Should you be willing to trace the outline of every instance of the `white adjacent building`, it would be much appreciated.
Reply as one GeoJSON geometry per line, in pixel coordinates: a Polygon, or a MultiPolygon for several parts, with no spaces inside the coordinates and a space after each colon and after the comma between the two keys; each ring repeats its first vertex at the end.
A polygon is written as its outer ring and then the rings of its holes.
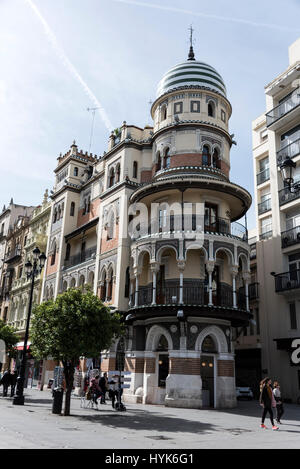
{"type": "Polygon", "coordinates": [[[256,248],[257,254],[257,280],[259,284],[260,338],[262,349],[262,376],[268,376],[281,382],[284,397],[295,401],[300,394],[300,369],[290,363],[292,338],[300,337],[300,195],[296,182],[300,180],[300,38],[289,49],[289,67],[265,87],[266,101],[266,112],[255,120],[252,127],[253,137],[253,152],[256,213],[258,240],[256,248]],[[289,188],[282,178],[280,167],[287,157],[295,163],[293,184],[289,188]]]}

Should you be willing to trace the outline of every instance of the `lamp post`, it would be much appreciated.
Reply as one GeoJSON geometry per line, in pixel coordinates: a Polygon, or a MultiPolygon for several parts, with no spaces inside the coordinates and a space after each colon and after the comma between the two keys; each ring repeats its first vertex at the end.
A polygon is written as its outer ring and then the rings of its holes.
{"type": "Polygon", "coordinates": [[[280,165],[280,169],[283,181],[287,184],[290,193],[298,193],[300,190],[300,183],[294,183],[294,171],[296,167],[296,163],[289,157],[286,157],[282,164],[280,165]]]}
{"type": "Polygon", "coordinates": [[[17,384],[16,395],[13,400],[13,405],[24,405],[25,398],[23,393],[24,387],[26,364],[27,345],[29,334],[29,329],[33,295],[35,278],[42,270],[45,264],[46,258],[44,253],[41,254],[39,249],[37,246],[33,251],[33,265],[29,260],[25,265],[25,273],[28,279],[31,279],[31,285],[29,302],[27,319],[22,358],[21,366],[19,376],[17,380],[17,384]]]}

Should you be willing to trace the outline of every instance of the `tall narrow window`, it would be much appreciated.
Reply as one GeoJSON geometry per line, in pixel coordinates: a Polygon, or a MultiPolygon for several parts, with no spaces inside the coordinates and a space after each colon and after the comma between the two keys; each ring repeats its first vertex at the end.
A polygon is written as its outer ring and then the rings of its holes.
{"type": "Polygon", "coordinates": [[[116,183],[120,182],[120,164],[118,164],[116,168],[116,183]]]}
{"type": "Polygon", "coordinates": [[[91,212],[90,211],[90,208],[91,198],[90,195],[87,200],[87,213],[91,212]]]}
{"type": "Polygon", "coordinates": [[[157,171],[161,170],[161,158],[160,154],[158,154],[157,165],[157,171]]]}
{"type": "Polygon", "coordinates": [[[219,162],[219,153],[217,149],[215,149],[213,153],[212,162],[214,168],[218,168],[219,162]]]}
{"type": "Polygon", "coordinates": [[[56,242],[55,239],[52,245],[51,263],[51,265],[54,265],[56,260],[56,242]]]}
{"type": "Polygon", "coordinates": [[[138,164],[135,160],[133,163],[133,178],[137,179],[135,178],[137,178],[138,168],[138,164]]]}
{"type": "Polygon", "coordinates": [[[208,166],[210,162],[210,151],[208,146],[206,145],[203,146],[202,155],[202,165],[204,166],[208,166]]]}
{"type": "Polygon", "coordinates": [[[73,202],[71,202],[70,211],[70,216],[74,216],[75,212],[75,203],[73,202]]]}
{"type": "Polygon", "coordinates": [[[295,303],[291,303],[289,304],[290,314],[290,326],[293,330],[297,329],[297,320],[296,311],[296,307],[295,303]]]}
{"type": "Polygon", "coordinates": [[[165,153],[164,162],[164,167],[168,169],[169,167],[170,169],[170,164],[171,160],[170,159],[170,155],[169,148],[168,148],[165,153]]]}
{"type": "Polygon", "coordinates": [[[74,176],[77,177],[78,175],[78,167],[74,167],[74,176]]]}
{"type": "Polygon", "coordinates": [[[211,117],[215,117],[215,105],[211,100],[208,104],[208,116],[211,117]]]}
{"type": "Polygon", "coordinates": [[[114,168],[111,168],[110,172],[109,183],[109,187],[112,187],[115,183],[115,173],[114,168]]]}
{"type": "Polygon", "coordinates": [[[125,298],[129,298],[130,282],[130,273],[129,268],[128,266],[126,270],[125,283],[125,292],[124,294],[125,298]]]}
{"type": "Polygon", "coordinates": [[[66,253],[65,260],[69,260],[70,259],[71,245],[68,243],[66,247],[66,253]]]}

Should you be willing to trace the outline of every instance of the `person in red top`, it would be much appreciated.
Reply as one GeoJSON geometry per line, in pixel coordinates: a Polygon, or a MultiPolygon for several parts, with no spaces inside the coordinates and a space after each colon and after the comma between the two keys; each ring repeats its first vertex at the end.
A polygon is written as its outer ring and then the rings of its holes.
{"type": "Polygon", "coordinates": [[[95,376],[97,377],[91,379],[90,385],[90,389],[93,397],[93,401],[97,406],[97,399],[101,396],[102,392],[100,387],[99,384],[99,376],[95,376]]]}

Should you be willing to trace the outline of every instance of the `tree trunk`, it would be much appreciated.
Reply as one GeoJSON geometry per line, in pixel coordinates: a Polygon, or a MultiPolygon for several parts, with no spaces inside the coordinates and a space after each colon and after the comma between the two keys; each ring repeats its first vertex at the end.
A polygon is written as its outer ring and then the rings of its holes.
{"type": "Polygon", "coordinates": [[[69,416],[70,414],[71,394],[73,386],[74,374],[74,365],[73,361],[69,362],[63,362],[64,367],[64,371],[66,386],[65,406],[64,409],[64,416],[69,416]]]}

